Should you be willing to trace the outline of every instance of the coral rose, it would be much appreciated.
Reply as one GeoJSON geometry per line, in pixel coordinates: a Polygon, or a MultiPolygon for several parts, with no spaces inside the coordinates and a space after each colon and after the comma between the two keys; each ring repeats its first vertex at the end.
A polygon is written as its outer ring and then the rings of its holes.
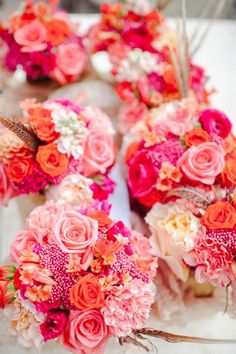
{"type": "Polygon", "coordinates": [[[216,176],[221,173],[224,167],[225,162],[224,157],[224,149],[219,145],[214,142],[206,142],[208,143],[203,143],[197,146],[191,146],[181,157],[178,163],[178,165],[186,177],[192,181],[199,182],[209,185],[212,185],[215,181],[216,176]]]}
{"type": "Polygon", "coordinates": [[[79,279],[79,280],[70,290],[70,301],[73,306],[80,310],[89,309],[89,308],[94,309],[98,309],[102,307],[104,303],[104,294],[101,289],[98,279],[93,274],[89,274],[85,276],[79,279]]]}
{"type": "Polygon", "coordinates": [[[209,142],[211,141],[211,137],[210,136],[206,131],[201,128],[197,127],[198,128],[193,128],[191,131],[186,133],[185,136],[185,144],[189,147],[193,145],[195,145],[195,146],[205,142],[209,142]]]}
{"type": "Polygon", "coordinates": [[[54,18],[47,22],[46,25],[47,33],[47,37],[48,41],[53,45],[51,46],[57,46],[64,41],[71,31],[71,30],[67,22],[62,19],[58,18],[54,18]]]}
{"type": "Polygon", "coordinates": [[[104,354],[104,348],[110,336],[109,329],[105,324],[102,314],[97,310],[91,310],[79,311],[71,310],[68,318],[66,327],[62,335],[59,339],[59,344],[67,350],[76,354],[85,354],[83,353],[92,354],[104,354]]]}
{"type": "Polygon", "coordinates": [[[226,162],[225,167],[221,175],[223,184],[229,186],[236,186],[236,158],[230,158],[226,160],[226,162]]]}
{"type": "Polygon", "coordinates": [[[58,176],[64,174],[67,170],[69,161],[67,156],[66,155],[59,152],[56,144],[51,143],[47,145],[41,146],[38,149],[37,156],[36,154],[36,159],[40,165],[41,169],[50,176],[53,177],[58,176]]]}
{"type": "Polygon", "coordinates": [[[98,224],[96,220],[94,220],[75,211],[64,211],[56,217],[52,228],[51,241],[56,243],[64,252],[71,253],[77,253],[81,255],[85,254],[95,243],[97,239],[98,235],[98,224]]]}
{"type": "Polygon", "coordinates": [[[82,166],[81,168],[85,176],[90,176],[100,172],[101,173],[105,173],[108,168],[112,166],[115,160],[115,150],[112,136],[103,133],[97,132],[91,132],[88,137],[86,141],[85,146],[82,166]]]}
{"type": "Polygon", "coordinates": [[[55,140],[59,137],[59,135],[55,130],[55,126],[52,120],[50,110],[45,109],[40,107],[35,107],[37,108],[30,109],[28,112],[30,116],[29,117],[29,121],[36,129],[37,135],[39,139],[45,142],[51,142],[55,140]]]}
{"type": "Polygon", "coordinates": [[[232,125],[230,121],[226,115],[222,112],[218,110],[214,109],[207,109],[203,111],[202,111],[200,115],[199,121],[202,125],[205,130],[210,134],[216,135],[222,137],[222,138],[226,138],[230,132],[232,127],[232,125]]]}
{"type": "Polygon", "coordinates": [[[6,206],[9,200],[10,199],[16,195],[17,195],[17,192],[13,187],[8,177],[6,172],[6,168],[4,164],[2,163],[0,163],[0,199],[2,203],[3,206],[6,206]]]}
{"type": "Polygon", "coordinates": [[[8,163],[6,171],[9,178],[11,180],[17,183],[19,183],[28,175],[29,175],[32,169],[32,161],[30,158],[26,157],[14,156],[13,159],[9,160],[9,165],[8,163]]]}
{"type": "Polygon", "coordinates": [[[32,231],[28,230],[25,230],[18,232],[16,238],[12,244],[11,247],[11,253],[10,251],[11,259],[12,261],[18,264],[20,263],[19,259],[23,250],[27,248],[27,246],[37,242],[39,241],[37,237],[32,231]]]}
{"type": "Polygon", "coordinates": [[[233,206],[228,202],[223,202],[219,201],[209,206],[208,207],[204,215],[201,220],[202,224],[208,228],[211,229],[231,229],[235,227],[236,223],[236,212],[233,206]]]}
{"type": "Polygon", "coordinates": [[[22,47],[22,51],[24,52],[28,52],[41,51],[47,48],[46,39],[46,29],[43,24],[36,20],[33,21],[16,30],[14,34],[15,41],[22,47]]]}

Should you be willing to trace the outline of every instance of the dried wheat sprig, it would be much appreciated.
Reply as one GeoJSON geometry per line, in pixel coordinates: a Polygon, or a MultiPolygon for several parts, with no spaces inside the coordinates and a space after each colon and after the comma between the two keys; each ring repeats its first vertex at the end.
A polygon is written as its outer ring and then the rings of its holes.
{"type": "Polygon", "coordinates": [[[188,94],[188,88],[189,68],[189,45],[186,27],[186,21],[187,13],[186,4],[186,0],[182,0],[182,33],[183,53],[183,62],[182,66],[183,76],[185,91],[185,96],[189,95],[188,94]]]}
{"type": "Polygon", "coordinates": [[[236,344],[236,340],[226,339],[227,340],[221,339],[216,339],[197,337],[192,336],[178,335],[163,331],[157,330],[150,328],[144,328],[133,331],[134,335],[139,335],[139,334],[153,337],[162,339],[169,342],[175,343],[184,342],[189,343],[210,344],[236,344]]]}
{"type": "MultiPolygon", "coordinates": [[[[198,20],[204,19],[206,17],[210,17],[210,14],[212,6],[212,0],[209,0],[206,5],[203,9],[198,18],[198,20]]],[[[202,27],[198,25],[197,25],[191,36],[189,41],[192,46],[194,42],[198,35],[201,30],[202,27]]]]}
{"type": "Polygon", "coordinates": [[[36,151],[37,148],[41,143],[37,136],[36,135],[32,127],[25,124],[18,119],[16,118],[8,118],[2,115],[0,115],[0,123],[5,127],[11,131],[22,141],[23,141],[26,146],[32,151],[36,151]]]}
{"type": "Polygon", "coordinates": [[[182,97],[184,97],[184,90],[183,81],[181,73],[181,70],[178,58],[173,47],[171,43],[169,43],[168,46],[170,53],[171,60],[173,64],[176,76],[176,79],[178,86],[181,98],[182,97]]]}
{"type": "Polygon", "coordinates": [[[163,11],[168,4],[169,4],[170,0],[159,0],[158,3],[157,7],[159,11],[163,11]]]}
{"type": "MultiPolygon", "coordinates": [[[[208,34],[210,30],[214,23],[214,19],[215,20],[219,17],[223,10],[226,2],[226,0],[220,0],[215,10],[211,19],[209,20],[207,25],[205,29],[200,36],[197,43],[196,44],[191,50],[191,56],[194,56],[202,45],[208,34]]],[[[190,45],[193,47],[193,44],[190,45]]]]}

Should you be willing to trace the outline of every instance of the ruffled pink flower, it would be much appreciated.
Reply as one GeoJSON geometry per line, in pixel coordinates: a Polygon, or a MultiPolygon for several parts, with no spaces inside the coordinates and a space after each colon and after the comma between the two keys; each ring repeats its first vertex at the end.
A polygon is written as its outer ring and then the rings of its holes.
{"type": "Polygon", "coordinates": [[[66,325],[67,320],[67,316],[65,312],[63,311],[52,311],[47,314],[45,322],[43,322],[40,326],[40,330],[45,342],[46,342],[55,338],[56,338],[62,334],[66,325]]]}
{"type": "Polygon", "coordinates": [[[56,56],[56,60],[57,66],[53,69],[52,75],[60,84],[64,85],[68,83],[68,82],[72,82],[78,79],[84,68],[87,60],[87,57],[83,49],[79,44],[75,43],[68,43],[59,45],[56,56]]]}
{"type": "Polygon", "coordinates": [[[141,103],[132,103],[134,104],[122,106],[119,111],[118,118],[120,131],[123,134],[127,133],[129,130],[134,124],[142,119],[148,111],[145,105],[141,103]]]}
{"type": "Polygon", "coordinates": [[[198,283],[203,283],[209,281],[215,286],[227,287],[234,279],[234,276],[231,267],[233,260],[233,256],[231,252],[222,244],[212,238],[200,237],[196,242],[193,250],[189,253],[184,256],[184,262],[191,267],[195,267],[195,277],[198,283]]]}
{"type": "Polygon", "coordinates": [[[218,110],[214,109],[207,109],[203,111],[202,111],[200,115],[199,121],[202,125],[205,130],[211,135],[215,135],[219,136],[224,139],[227,137],[230,132],[232,128],[232,125],[230,121],[226,115],[222,112],[218,110]]]}
{"type": "Polygon", "coordinates": [[[22,46],[22,51],[25,52],[41,51],[45,50],[47,46],[46,42],[47,36],[47,32],[45,26],[40,22],[36,20],[33,21],[16,30],[14,34],[15,41],[21,46],[22,46]]]}
{"type": "Polygon", "coordinates": [[[63,203],[56,203],[48,200],[45,204],[34,209],[29,216],[26,221],[26,226],[29,231],[36,235],[39,244],[44,244],[44,242],[47,242],[47,237],[50,233],[52,228],[52,224],[55,217],[56,219],[58,214],[65,210],[72,210],[72,207],[70,205],[63,203]]]}
{"type": "Polygon", "coordinates": [[[197,146],[192,146],[187,150],[183,154],[178,163],[178,165],[185,176],[192,181],[196,182],[200,182],[208,185],[212,185],[215,181],[216,176],[220,174],[224,167],[225,163],[224,155],[224,151],[223,147],[219,145],[214,142],[206,142],[208,143],[203,143],[197,146]]]}
{"type": "Polygon", "coordinates": [[[9,179],[6,173],[6,169],[4,164],[2,163],[0,163],[0,199],[2,203],[3,206],[6,206],[9,200],[18,194],[17,190],[14,188],[9,179]]]}
{"type": "Polygon", "coordinates": [[[108,340],[111,335],[109,329],[104,322],[104,319],[102,315],[99,310],[94,310],[76,311],[72,310],[69,315],[66,327],[63,334],[59,339],[59,344],[67,350],[76,354],[104,354],[104,348],[108,340]]]}
{"type": "Polygon", "coordinates": [[[97,176],[94,178],[94,182],[90,187],[93,192],[93,198],[100,201],[105,200],[109,197],[109,195],[113,193],[114,189],[116,184],[107,176],[101,175],[102,176],[97,176]]]}
{"type": "Polygon", "coordinates": [[[121,337],[129,335],[133,330],[145,327],[147,319],[148,319],[152,303],[154,302],[154,295],[150,288],[150,285],[144,284],[140,279],[135,279],[124,286],[118,287],[111,292],[106,299],[104,307],[102,308],[102,312],[106,324],[111,327],[114,336],[121,337]]]}
{"type": "Polygon", "coordinates": [[[10,251],[11,259],[12,261],[18,264],[20,264],[20,260],[19,259],[21,255],[23,250],[27,248],[27,246],[29,246],[33,244],[38,242],[38,239],[36,235],[31,231],[26,229],[17,233],[16,238],[14,241],[11,246],[11,253],[10,251]]]}

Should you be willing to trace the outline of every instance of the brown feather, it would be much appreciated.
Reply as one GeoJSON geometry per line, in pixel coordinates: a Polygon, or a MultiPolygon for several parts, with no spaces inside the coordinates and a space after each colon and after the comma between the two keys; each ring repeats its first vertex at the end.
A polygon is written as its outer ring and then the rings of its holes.
{"type": "Polygon", "coordinates": [[[139,334],[158,338],[162,339],[166,341],[174,343],[185,342],[193,343],[206,344],[236,344],[236,340],[232,340],[228,339],[224,340],[225,339],[216,339],[197,337],[181,335],[178,335],[163,331],[153,329],[149,328],[142,328],[144,329],[140,329],[133,331],[134,335],[139,335],[139,334]]]}
{"type": "Polygon", "coordinates": [[[197,188],[189,186],[184,186],[186,187],[178,187],[173,189],[168,192],[165,199],[167,199],[173,197],[179,197],[191,201],[197,206],[204,209],[207,208],[208,205],[212,203],[212,198],[210,194],[199,188],[197,188]]]}
{"type": "Polygon", "coordinates": [[[23,141],[28,148],[33,151],[36,151],[37,147],[41,144],[41,142],[36,135],[33,128],[29,125],[27,125],[16,118],[8,118],[4,116],[0,115],[0,123],[5,127],[14,133],[19,139],[23,141]]]}

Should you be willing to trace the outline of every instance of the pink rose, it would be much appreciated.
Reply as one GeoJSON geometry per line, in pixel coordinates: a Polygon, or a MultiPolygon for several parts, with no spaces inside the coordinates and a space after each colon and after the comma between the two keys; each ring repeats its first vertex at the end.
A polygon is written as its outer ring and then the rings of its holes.
{"type": "Polygon", "coordinates": [[[10,251],[11,259],[12,261],[18,264],[20,264],[19,258],[20,258],[22,252],[27,246],[32,244],[38,242],[37,236],[31,231],[29,230],[23,230],[19,232],[18,231],[16,238],[12,244],[11,247],[11,253],[10,251]]]}
{"type": "Polygon", "coordinates": [[[199,121],[202,125],[205,130],[210,134],[214,134],[223,138],[223,139],[227,137],[231,130],[232,126],[231,122],[230,121],[226,115],[222,112],[218,110],[214,109],[207,109],[203,111],[202,111],[200,115],[199,121]]]}
{"type": "Polygon", "coordinates": [[[3,207],[4,205],[5,207],[10,199],[18,194],[16,190],[13,187],[6,173],[5,165],[2,163],[0,163],[0,199],[2,203],[3,207]]]}
{"type": "Polygon", "coordinates": [[[179,166],[186,177],[193,181],[200,182],[208,185],[212,185],[215,181],[216,176],[223,170],[225,164],[224,155],[224,149],[219,145],[213,142],[209,142],[207,143],[203,143],[197,146],[192,146],[183,154],[178,163],[178,167],[179,166]]]}
{"type": "Polygon", "coordinates": [[[36,20],[35,20],[28,24],[27,24],[20,28],[16,30],[14,34],[14,38],[17,43],[21,46],[22,46],[22,51],[25,52],[41,51],[45,50],[47,46],[46,41],[47,32],[46,29],[43,24],[36,20]]]}
{"type": "Polygon", "coordinates": [[[96,354],[100,354],[104,353],[104,347],[110,337],[109,328],[105,325],[103,317],[100,312],[101,311],[95,310],[77,311],[71,310],[68,318],[66,327],[63,334],[59,339],[59,344],[67,350],[76,354],[82,354],[84,353],[89,354],[93,353],[96,354]]]}
{"type": "Polygon", "coordinates": [[[81,255],[87,254],[88,249],[90,249],[95,243],[97,239],[98,235],[98,225],[97,221],[81,214],[75,211],[64,211],[55,218],[52,228],[52,231],[50,237],[50,241],[56,243],[64,252],[73,253],[77,253],[81,255]]]}
{"type": "Polygon", "coordinates": [[[115,160],[115,152],[113,140],[112,136],[102,133],[93,131],[88,137],[85,144],[84,156],[82,164],[81,171],[85,176],[91,176],[97,173],[105,173],[109,167],[111,167],[115,160]]]}
{"type": "Polygon", "coordinates": [[[85,53],[83,49],[79,44],[75,43],[68,43],[59,45],[56,57],[57,66],[54,70],[52,74],[59,83],[63,85],[69,82],[74,81],[78,79],[85,66],[87,58],[85,53]]]}

